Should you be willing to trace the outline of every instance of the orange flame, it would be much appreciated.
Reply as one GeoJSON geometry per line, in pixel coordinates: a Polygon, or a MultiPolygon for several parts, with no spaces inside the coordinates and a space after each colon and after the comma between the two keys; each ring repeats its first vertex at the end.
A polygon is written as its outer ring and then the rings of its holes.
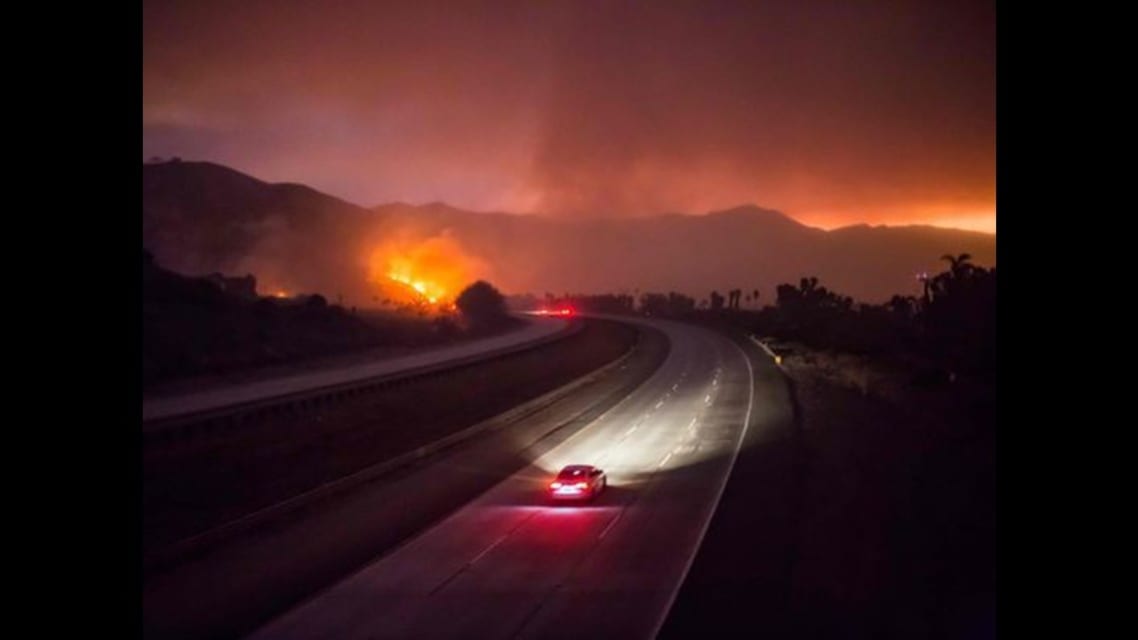
{"type": "Polygon", "coordinates": [[[389,297],[400,303],[425,303],[441,307],[451,305],[461,289],[485,274],[487,270],[485,262],[465,252],[457,240],[449,234],[445,233],[423,239],[401,239],[387,242],[372,252],[369,266],[371,282],[379,287],[389,297]]]}

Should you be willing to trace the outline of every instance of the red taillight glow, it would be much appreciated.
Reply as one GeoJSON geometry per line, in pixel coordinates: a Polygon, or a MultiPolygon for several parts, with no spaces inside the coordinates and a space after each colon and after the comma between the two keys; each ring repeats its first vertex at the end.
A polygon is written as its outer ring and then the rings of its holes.
{"type": "Polygon", "coordinates": [[[563,487],[561,486],[563,485],[559,482],[553,482],[550,486],[551,488],[556,489],[563,487]]]}
{"type": "Polygon", "coordinates": [[[587,487],[588,486],[587,483],[583,482],[579,482],[576,486],[577,488],[581,488],[582,489],[587,487]]]}
{"type": "Polygon", "coordinates": [[[538,309],[531,312],[535,315],[547,316],[549,315],[570,316],[574,314],[573,309],[569,308],[548,309],[542,308],[543,309],[538,309]]]}

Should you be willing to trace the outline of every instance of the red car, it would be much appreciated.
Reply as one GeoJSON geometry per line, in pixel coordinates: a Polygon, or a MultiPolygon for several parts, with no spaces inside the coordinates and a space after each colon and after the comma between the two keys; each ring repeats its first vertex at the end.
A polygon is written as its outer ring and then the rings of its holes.
{"type": "Polygon", "coordinates": [[[556,478],[549,486],[550,497],[554,499],[591,499],[604,490],[607,480],[605,473],[602,469],[589,465],[570,465],[563,468],[556,478]]]}

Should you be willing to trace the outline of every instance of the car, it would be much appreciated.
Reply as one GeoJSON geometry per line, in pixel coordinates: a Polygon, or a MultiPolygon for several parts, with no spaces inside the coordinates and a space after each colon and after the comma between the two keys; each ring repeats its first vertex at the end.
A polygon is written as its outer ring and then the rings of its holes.
{"type": "Polygon", "coordinates": [[[555,479],[549,486],[549,496],[555,500],[587,500],[593,498],[604,490],[607,484],[607,477],[602,469],[591,465],[568,465],[562,469],[555,479]]]}

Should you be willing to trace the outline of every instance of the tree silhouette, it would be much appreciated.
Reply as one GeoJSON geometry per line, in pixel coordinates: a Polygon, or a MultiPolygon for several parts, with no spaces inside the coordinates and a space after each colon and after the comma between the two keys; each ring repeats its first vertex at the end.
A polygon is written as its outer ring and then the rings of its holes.
{"type": "Polygon", "coordinates": [[[912,296],[893,295],[889,302],[888,307],[895,316],[907,319],[911,318],[914,314],[917,307],[916,299],[912,296]]]}
{"type": "Polygon", "coordinates": [[[507,310],[504,298],[500,292],[487,282],[479,280],[462,291],[456,299],[455,304],[459,311],[472,322],[482,324],[492,323],[507,317],[507,310]]]}
{"type": "Polygon", "coordinates": [[[828,290],[820,285],[816,277],[803,277],[797,284],[783,283],[776,287],[777,303],[746,320],[752,331],[799,341],[817,348],[834,349],[852,353],[901,355],[945,380],[966,372],[987,376],[995,371],[996,345],[995,325],[996,271],[972,265],[968,254],[944,256],[947,268],[941,274],[917,274],[924,286],[924,295],[895,295],[883,304],[855,304],[852,298],[828,290]]]}
{"type": "Polygon", "coordinates": [[[739,297],[741,293],[741,289],[732,289],[728,291],[727,306],[730,309],[737,309],[739,305],[739,297]]]}
{"type": "Polygon", "coordinates": [[[720,310],[724,307],[725,298],[715,290],[710,293],[710,309],[714,311],[715,310],[720,310]]]}
{"type": "Polygon", "coordinates": [[[941,259],[950,263],[950,273],[954,279],[961,279],[967,276],[976,266],[970,264],[971,255],[967,253],[962,253],[956,256],[949,254],[942,255],[941,259]]]}

